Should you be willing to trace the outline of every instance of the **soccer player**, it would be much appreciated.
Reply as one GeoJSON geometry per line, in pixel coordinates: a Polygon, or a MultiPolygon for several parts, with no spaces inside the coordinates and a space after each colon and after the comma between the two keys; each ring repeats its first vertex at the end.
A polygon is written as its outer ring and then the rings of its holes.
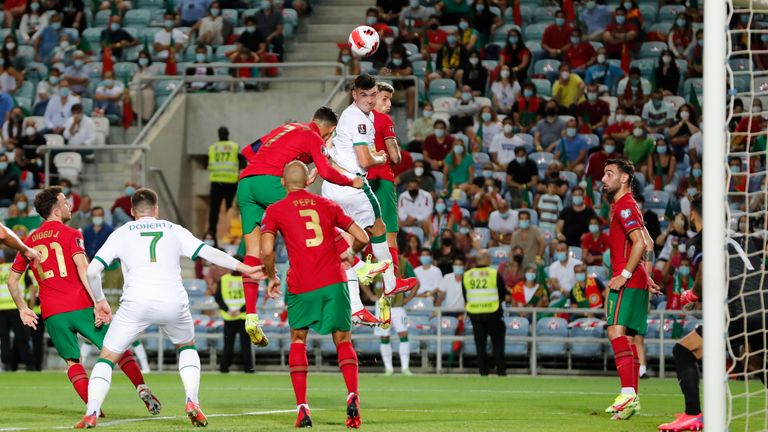
{"type": "Polygon", "coordinates": [[[325,198],[310,193],[304,189],[309,183],[309,171],[301,161],[294,161],[286,165],[282,181],[288,192],[287,196],[267,209],[262,226],[261,253],[269,281],[267,292],[273,298],[280,297],[280,282],[275,273],[275,259],[274,248],[276,233],[281,232],[285,240],[291,268],[288,274],[286,299],[291,341],[289,356],[290,375],[296,398],[298,415],[295,427],[312,427],[312,422],[306,396],[308,364],[306,349],[308,329],[312,328],[320,334],[331,333],[337,350],[338,362],[348,390],[346,427],[359,428],[361,424],[358,391],[358,359],[351,341],[351,310],[345,272],[340,255],[336,251],[336,227],[353,236],[354,243],[343,256],[345,260],[350,259],[368,243],[368,237],[365,231],[342,211],[340,206],[325,198]]]}
{"type": "MultiPolygon", "coordinates": [[[[34,311],[29,308],[19,292],[19,281],[29,265],[40,288],[39,296],[45,327],[58,353],[67,363],[67,373],[76,392],[85,403],[89,399],[87,374],[80,360],[78,334],[89,340],[97,347],[101,347],[107,330],[111,310],[103,294],[95,297],[86,278],[88,263],[84,249],[84,242],[80,232],[63,224],[71,218],[71,209],[60,187],[50,187],[35,195],[34,205],[39,215],[45,219],[38,229],[25,240],[26,245],[34,249],[39,255],[39,259],[35,259],[28,253],[17,255],[9,275],[8,286],[25,325],[37,330],[38,318],[34,311]]],[[[162,406],[146,384],[135,358],[126,348],[116,356],[115,360],[137,389],[138,395],[152,415],[159,414],[162,406]]]]}
{"type": "MultiPolygon", "coordinates": [[[[327,181],[340,184],[351,189],[363,187],[363,179],[344,175],[331,166],[323,152],[325,141],[333,134],[338,122],[336,114],[329,107],[322,107],[316,111],[310,123],[289,123],[276,128],[241,151],[249,165],[240,173],[237,195],[238,204],[240,208],[246,250],[245,265],[259,265],[260,224],[267,207],[285,197],[286,193],[280,179],[283,169],[288,162],[298,159],[308,164],[314,161],[316,168],[309,177],[313,181],[317,173],[327,181]]],[[[258,295],[258,282],[243,274],[243,281],[246,305],[246,317],[245,326],[253,344],[265,347],[269,342],[260,327],[256,307],[258,295]]]]}
{"type": "MultiPolygon", "coordinates": [[[[346,108],[340,118],[333,140],[333,146],[329,151],[331,159],[338,167],[355,176],[364,177],[367,170],[374,166],[386,164],[388,160],[387,150],[374,150],[374,118],[372,112],[376,103],[377,89],[376,82],[370,75],[362,74],[355,79],[352,91],[353,103],[346,108]]],[[[393,258],[387,243],[387,229],[382,218],[381,205],[365,179],[361,190],[326,182],[322,186],[322,195],[334,201],[361,226],[370,234],[372,252],[378,262],[392,262],[393,258]]],[[[415,278],[397,279],[393,267],[389,265],[383,274],[385,288],[384,295],[388,297],[412,289],[417,283],[415,278]]],[[[349,291],[353,309],[359,300],[359,292],[349,291]]],[[[355,267],[361,267],[363,263],[357,263],[355,267]]],[[[361,279],[360,283],[368,282],[361,279]]]]}
{"type": "MultiPolygon", "coordinates": [[[[125,279],[121,304],[104,338],[100,356],[90,376],[86,414],[74,428],[92,428],[96,426],[97,415],[110,388],[113,368],[121,353],[129,349],[134,340],[151,325],[158,325],[178,350],[178,367],[186,397],[185,411],[194,426],[206,426],[208,422],[199,404],[198,395],[200,376],[200,361],[194,342],[194,327],[186,291],[181,281],[180,257],[185,256],[193,260],[200,257],[222,267],[239,271],[255,279],[263,278],[260,268],[247,266],[223,252],[206,245],[184,228],[158,218],[159,213],[157,193],[142,187],[131,195],[131,214],[135,219],[114,231],[97,253],[87,269],[87,277],[96,298],[103,298],[101,273],[113,260],[120,259],[125,279]]],[[[109,321],[112,315],[106,310],[102,319],[109,321]]]]}
{"type": "Polygon", "coordinates": [[[637,348],[631,338],[637,334],[646,334],[649,297],[649,288],[655,292],[659,289],[649,277],[648,267],[653,259],[645,253],[653,246],[644,227],[643,218],[633,197],[631,187],[635,169],[631,163],[624,159],[611,159],[607,161],[603,176],[604,190],[612,206],[610,220],[609,245],[613,274],[608,284],[609,292],[607,308],[608,336],[613,349],[617,370],[621,384],[621,392],[606,411],[613,414],[612,419],[621,420],[628,419],[641,409],[637,392],[640,365],[637,348]]]}

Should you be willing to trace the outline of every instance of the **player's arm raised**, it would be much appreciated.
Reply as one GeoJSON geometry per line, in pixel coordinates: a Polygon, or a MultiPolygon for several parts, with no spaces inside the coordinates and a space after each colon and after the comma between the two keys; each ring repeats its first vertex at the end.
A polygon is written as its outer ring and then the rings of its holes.
{"type": "Polygon", "coordinates": [[[629,235],[632,245],[629,258],[625,268],[624,268],[619,276],[614,277],[609,281],[608,286],[611,290],[618,290],[625,286],[626,282],[631,276],[640,262],[646,250],[646,243],[644,234],[642,229],[635,229],[629,233],[629,235]]]}
{"type": "Polygon", "coordinates": [[[387,162],[387,156],[385,151],[378,151],[374,153],[371,152],[367,144],[356,144],[354,147],[355,152],[359,165],[366,170],[374,166],[383,164],[387,162]]]}
{"type": "MultiPolygon", "coordinates": [[[[363,184],[363,179],[356,176],[351,179],[334,168],[322,151],[324,143],[320,137],[318,145],[314,145],[314,140],[310,142],[312,155],[313,160],[317,171],[323,179],[332,183],[344,186],[349,186],[357,188],[361,188],[363,184]]],[[[309,183],[314,182],[310,179],[309,183]]]]}
{"type": "Polygon", "coordinates": [[[262,266],[252,266],[246,265],[225,252],[213,247],[207,245],[203,245],[197,256],[202,258],[209,262],[221,267],[240,272],[241,273],[256,280],[264,280],[264,275],[262,266]]]}
{"type": "Polygon", "coordinates": [[[20,238],[8,227],[1,223],[0,224],[0,238],[3,244],[16,250],[23,254],[27,258],[34,261],[38,261],[40,258],[39,253],[22,242],[20,238]]]}
{"type": "Polygon", "coordinates": [[[19,281],[23,274],[11,269],[7,284],[9,292],[19,311],[21,319],[24,325],[28,326],[36,330],[36,326],[38,321],[37,315],[29,307],[25,301],[19,289],[19,281]]]}

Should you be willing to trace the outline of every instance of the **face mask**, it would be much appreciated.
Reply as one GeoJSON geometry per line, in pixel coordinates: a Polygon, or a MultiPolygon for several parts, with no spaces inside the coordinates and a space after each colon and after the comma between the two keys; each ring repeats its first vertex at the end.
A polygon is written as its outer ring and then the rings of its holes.
{"type": "Polygon", "coordinates": [[[751,108],[751,112],[756,114],[761,112],[761,108],[758,106],[754,106],[751,108]]]}
{"type": "Polygon", "coordinates": [[[261,9],[266,10],[272,7],[269,1],[262,1],[261,4],[261,9]]]}
{"type": "Polygon", "coordinates": [[[555,260],[558,261],[562,261],[560,262],[566,261],[567,257],[567,256],[566,252],[556,252],[555,255],[555,260]]]}
{"type": "Polygon", "coordinates": [[[485,5],[483,4],[477,4],[476,7],[477,12],[480,13],[484,11],[485,9],[485,5]]]}
{"type": "Polygon", "coordinates": [[[596,6],[596,2],[594,1],[587,1],[586,4],[587,9],[594,9],[596,6]]]}
{"type": "Polygon", "coordinates": [[[469,234],[470,230],[469,228],[465,227],[460,227],[459,230],[460,233],[464,235],[465,235],[469,234]]]}
{"type": "Polygon", "coordinates": [[[522,265],[523,259],[523,255],[519,254],[516,254],[512,256],[513,261],[517,262],[520,265],[522,265]]]}
{"type": "Polygon", "coordinates": [[[730,166],[730,171],[733,173],[738,173],[740,172],[740,168],[741,167],[733,165],[735,166],[730,166]]]}
{"type": "Polygon", "coordinates": [[[55,22],[51,23],[51,27],[55,30],[59,30],[61,27],[61,23],[57,21],[58,22],[55,22]]]}
{"type": "Polygon", "coordinates": [[[196,53],[195,57],[197,62],[201,63],[205,61],[206,57],[206,54],[202,53],[196,53]]]}
{"type": "Polygon", "coordinates": [[[680,27],[684,27],[686,24],[686,20],[682,18],[678,18],[676,21],[677,26],[680,27]]]}
{"type": "Polygon", "coordinates": [[[31,136],[35,135],[36,131],[37,130],[33,127],[27,127],[25,131],[25,133],[27,136],[31,136]]]}
{"type": "Polygon", "coordinates": [[[510,71],[505,69],[500,72],[500,76],[505,79],[509,78],[510,74],[510,71]]]}
{"type": "Polygon", "coordinates": [[[436,212],[441,213],[445,212],[446,208],[446,205],[443,203],[439,203],[435,205],[435,208],[436,212]]]}
{"type": "Polygon", "coordinates": [[[475,57],[470,57],[469,59],[469,63],[474,66],[478,64],[479,62],[479,58],[475,57]]]}
{"type": "Polygon", "coordinates": [[[503,127],[503,130],[505,134],[511,134],[513,131],[513,126],[509,124],[505,124],[503,127]]]}
{"type": "Polygon", "coordinates": [[[13,42],[9,42],[5,44],[6,49],[10,51],[14,49],[16,46],[17,45],[13,42]]]}
{"type": "Polygon", "coordinates": [[[31,3],[30,5],[30,9],[33,11],[37,11],[38,10],[40,6],[39,3],[31,3]]]}
{"type": "Polygon", "coordinates": [[[394,42],[394,37],[385,37],[384,40],[387,45],[392,45],[394,42]]]}
{"type": "Polygon", "coordinates": [[[136,189],[131,186],[129,186],[124,189],[125,196],[132,196],[136,189]]]}
{"type": "Polygon", "coordinates": [[[427,118],[431,118],[433,114],[433,111],[429,110],[424,110],[422,114],[423,114],[423,116],[427,118]]]}
{"type": "Polygon", "coordinates": [[[652,101],[653,107],[657,109],[661,107],[662,103],[662,100],[653,99],[652,101]]]}
{"type": "Polygon", "coordinates": [[[524,156],[522,157],[516,157],[516,159],[517,163],[521,165],[525,163],[526,161],[526,157],[524,156]]]}
{"type": "Polygon", "coordinates": [[[595,233],[599,232],[599,226],[596,224],[590,224],[589,226],[589,230],[591,233],[595,233]]]}
{"type": "MultiPolygon", "coordinates": [[[[97,217],[93,217],[93,221],[94,225],[99,226],[103,225],[104,219],[103,217],[99,216],[97,217]]],[[[203,242],[207,244],[207,242],[210,240],[207,240],[203,242]]],[[[210,239],[211,243],[213,243],[212,239],[211,241],[210,239]]],[[[212,246],[212,245],[213,244],[209,245],[212,246]]]]}
{"type": "Polygon", "coordinates": [[[678,269],[680,275],[683,276],[688,276],[690,273],[690,268],[687,266],[680,266],[678,269]]]}
{"type": "Polygon", "coordinates": [[[604,147],[604,151],[609,154],[614,152],[615,150],[615,146],[611,145],[605,145],[604,147]]]}
{"type": "Polygon", "coordinates": [[[464,273],[464,266],[460,266],[454,265],[452,268],[454,274],[458,276],[462,276],[464,273]]]}
{"type": "Polygon", "coordinates": [[[246,29],[246,31],[250,33],[254,33],[256,31],[256,27],[254,26],[247,26],[246,29]]]}
{"type": "Polygon", "coordinates": [[[424,174],[424,168],[422,167],[415,167],[414,169],[414,173],[415,175],[420,177],[421,176],[424,174]]]}
{"type": "Polygon", "coordinates": [[[570,127],[566,129],[566,135],[569,137],[575,137],[577,132],[576,128],[570,128],[570,127]]]}
{"type": "Polygon", "coordinates": [[[445,135],[445,129],[435,129],[435,131],[434,132],[436,137],[441,138],[445,135]]]}
{"type": "Polygon", "coordinates": [[[70,188],[68,187],[62,187],[62,194],[64,194],[66,196],[70,194],[70,188]]]}
{"type": "Polygon", "coordinates": [[[430,256],[421,256],[420,255],[419,260],[422,265],[428,265],[432,263],[432,257],[430,256]]]}
{"type": "Polygon", "coordinates": [[[636,137],[640,137],[643,135],[644,131],[642,128],[634,128],[633,133],[636,137]]]}
{"type": "Polygon", "coordinates": [[[534,95],[534,91],[530,89],[524,89],[523,93],[524,97],[529,98],[533,96],[534,95]]]}
{"type": "MultiPolygon", "coordinates": [[[[739,226],[739,231],[744,232],[746,232],[747,228],[747,226],[746,222],[740,222],[738,226],[739,226]]],[[[23,210],[23,208],[19,206],[19,208],[23,210]]],[[[22,204],[20,201],[19,205],[22,204]]]]}
{"type": "Polygon", "coordinates": [[[410,196],[414,199],[417,197],[419,192],[418,189],[416,190],[409,190],[408,192],[410,196]]]}
{"type": "Polygon", "coordinates": [[[546,111],[547,116],[553,117],[557,115],[557,109],[555,108],[547,108],[546,111]]]}
{"type": "Polygon", "coordinates": [[[107,87],[112,87],[114,83],[113,84],[113,80],[109,79],[107,79],[103,81],[103,85],[107,87]]]}
{"type": "Polygon", "coordinates": [[[472,97],[471,93],[467,92],[463,92],[461,96],[462,100],[466,102],[467,101],[469,101],[472,97]]]}
{"type": "Polygon", "coordinates": [[[17,205],[18,209],[22,211],[26,210],[27,206],[28,205],[26,201],[21,201],[17,203],[17,205]]]}
{"type": "Polygon", "coordinates": [[[59,93],[61,97],[66,97],[69,95],[70,91],[68,87],[64,87],[59,89],[59,93]]]}
{"type": "Polygon", "coordinates": [[[593,101],[597,100],[598,94],[594,92],[588,92],[587,94],[587,98],[589,101],[593,101]]]}
{"type": "Polygon", "coordinates": [[[630,2],[625,2],[624,4],[624,8],[628,11],[632,9],[633,8],[633,4],[630,2]]]}
{"type": "Polygon", "coordinates": [[[8,165],[8,163],[6,162],[0,162],[0,171],[5,171],[7,169],[8,165]]]}
{"type": "Polygon", "coordinates": [[[345,64],[349,63],[350,59],[351,61],[351,56],[349,55],[342,55],[341,58],[341,62],[345,64]]]}
{"type": "Polygon", "coordinates": [[[520,228],[523,229],[528,229],[530,225],[530,220],[520,220],[519,223],[520,228]]]}
{"type": "Polygon", "coordinates": [[[419,1],[417,0],[410,0],[409,4],[411,8],[415,9],[419,7],[419,1]]]}
{"type": "Polygon", "coordinates": [[[507,211],[503,213],[499,213],[499,216],[503,219],[505,220],[509,218],[510,214],[509,210],[507,210],[507,211]]]}
{"type": "Polygon", "coordinates": [[[564,25],[565,21],[565,19],[563,18],[556,18],[555,20],[555,24],[560,27],[564,25]]]}
{"type": "Polygon", "coordinates": [[[631,80],[630,78],[630,83],[633,87],[637,87],[639,85],[640,81],[640,79],[636,78],[632,78],[631,80]]]}
{"type": "Polygon", "coordinates": [[[469,24],[465,21],[460,21],[458,25],[458,27],[462,30],[466,30],[469,26],[469,24]]]}
{"type": "Polygon", "coordinates": [[[618,16],[616,16],[616,23],[620,25],[624,24],[626,20],[626,17],[622,15],[618,16]]]}
{"type": "Polygon", "coordinates": [[[586,274],[584,273],[576,273],[575,275],[576,281],[581,283],[585,282],[586,278],[586,274]]]}
{"type": "Polygon", "coordinates": [[[665,146],[657,146],[657,152],[662,155],[667,153],[667,147],[665,146]]]}
{"type": "Polygon", "coordinates": [[[510,36],[509,35],[508,40],[510,43],[511,44],[517,44],[519,40],[518,36],[510,36]]]}
{"type": "Polygon", "coordinates": [[[570,76],[570,72],[568,71],[564,71],[560,73],[562,80],[568,80],[570,76]]]}
{"type": "Polygon", "coordinates": [[[120,28],[121,27],[119,23],[111,23],[110,26],[111,31],[118,31],[120,28]]]}
{"type": "Polygon", "coordinates": [[[214,8],[215,9],[211,9],[210,12],[213,17],[218,17],[220,13],[220,9],[214,8]]]}
{"type": "Polygon", "coordinates": [[[484,170],[482,171],[482,175],[484,178],[488,178],[492,177],[493,173],[493,171],[489,170],[484,170]]]}
{"type": "Polygon", "coordinates": [[[454,35],[448,35],[446,39],[448,44],[451,45],[455,45],[457,41],[457,37],[454,35]]]}
{"type": "Polygon", "coordinates": [[[463,154],[464,150],[463,146],[459,145],[457,145],[453,147],[453,152],[458,155],[463,154]]]}
{"type": "Polygon", "coordinates": [[[694,197],[697,194],[698,190],[697,188],[693,187],[689,188],[687,188],[687,193],[690,197],[694,197]]]}
{"type": "Polygon", "coordinates": [[[599,64],[604,64],[606,60],[606,58],[605,54],[598,54],[597,56],[597,60],[599,64]]]}
{"type": "Polygon", "coordinates": [[[375,25],[377,22],[377,17],[373,16],[368,16],[366,19],[366,23],[370,26],[375,25]]]}
{"type": "Polygon", "coordinates": [[[703,47],[704,41],[703,39],[699,39],[697,42],[699,46],[699,47],[703,47]]]}
{"type": "Polygon", "coordinates": [[[692,176],[696,178],[697,178],[701,177],[702,173],[702,170],[699,168],[693,168],[691,172],[692,176]]]}
{"type": "Polygon", "coordinates": [[[620,123],[624,121],[624,115],[622,114],[616,114],[615,117],[615,121],[616,123],[620,123]]]}
{"type": "Polygon", "coordinates": [[[768,42],[768,34],[762,34],[761,37],[761,41],[764,42],[768,42]]]}
{"type": "Polygon", "coordinates": [[[485,122],[489,122],[492,118],[491,113],[487,112],[483,112],[481,115],[481,119],[485,122]]]}
{"type": "Polygon", "coordinates": [[[439,25],[439,24],[434,22],[430,24],[430,29],[434,31],[438,29],[439,25]]]}
{"type": "Polygon", "coordinates": [[[690,116],[690,112],[686,111],[681,111],[680,114],[680,118],[683,120],[689,120],[690,116]]]}
{"type": "Polygon", "coordinates": [[[536,279],[536,273],[527,272],[526,271],[525,276],[526,281],[531,282],[535,281],[536,279]]]}
{"type": "Polygon", "coordinates": [[[671,56],[670,56],[664,55],[666,56],[662,56],[662,59],[663,63],[668,64],[671,62],[671,56]]]}
{"type": "Polygon", "coordinates": [[[572,199],[572,201],[575,206],[579,206],[583,204],[584,202],[584,200],[583,196],[573,196],[572,199]]]}
{"type": "Polygon", "coordinates": [[[576,36],[571,36],[570,38],[571,44],[575,45],[579,44],[580,40],[580,38],[576,36]]]}
{"type": "Polygon", "coordinates": [[[84,61],[80,59],[74,60],[74,65],[76,68],[80,68],[84,65],[84,61]]]}
{"type": "Polygon", "coordinates": [[[172,20],[165,20],[164,23],[164,27],[169,30],[174,27],[174,21],[172,20]]]}

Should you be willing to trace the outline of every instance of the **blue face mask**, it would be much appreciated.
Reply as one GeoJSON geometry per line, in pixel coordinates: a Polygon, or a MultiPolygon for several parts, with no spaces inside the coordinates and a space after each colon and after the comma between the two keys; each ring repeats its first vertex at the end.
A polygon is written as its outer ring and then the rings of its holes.
{"type": "Polygon", "coordinates": [[[22,211],[26,210],[27,206],[27,202],[23,201],[21,201],[17,203],[17,208],[22,211]]]}
{"type": "Polygon", "coordinates": [[[171,29],[174,27],[174,21],[172,20],[165,20],[164,22],[164,26],[165,28],[170,30],[171,29]]]}
{"type": "Polygon", "coordinates": [[[688,276],[690,273],[690,267],[686,266],[680,266],[678,269],[680,275],[683,276],[688,276]]]}
{"type": "Polygon", "coordinates": [[[558,26],[563,26],[565,22],[565,19],[563,18],[556,18],[555,20],[555,24],[558,26]]]}
{"type": "Polygon", "coordinates": [[[138,61],[139,65],[144,67],[148,65],[149,63],[149,59],[147,58],[139,58],[138,61]]]}
{"type": "Polygon", "coordinates": [[[439,203],[435,205],[435,209],[437,213],[444,213],[446,209],[446,205],[443,203],[439,203]]]}
{"type": "Polygon", "coordinates": [[[432,263],[432,257],[430,256],[421,256],[420,255],[419,260],[422,265],[428,265],[432,263]]]}
{"type": "Polygon", "coordinates": [[[761,41],[765,43],[768,42],[768,34],[762,34],[761,37],[761,41]]]}
{"type": "Polygon", "coordinates": [[[461,96],[463,101],[468,101],[470,100],[472,96],[471,93],[467,92],[463,92],[461,96]]]}
{"type": "Polygon", "coordinates": [[[52,24],[51,22],[51,27],[55,30],[59,30],[61,27],[61,23],[59,22],[53,22],[52,24]]]}
{"type": "Polygon", "coordinates": [[[460,21],[458,25],[458,27],[462,30],[466,30],[469,26],[469,24],[465,21],[460,21]]]}
{"type": "Polygon", "coordinates": [[[429,110],[423,110],[422,115],[426,118],[431,118],[433,114],[433,111],[429,110]]]}
{"type": "Polygon", "coordinates": [[[479,13],[483,12],[485,9],[485,5],[483,4],[477,4],[476,7],[476,11],[479,13]]]}
{"type": "Polygon", "coordinates": [[[250,33],[254,33],[256,30],[256,26],[246,26],[246,31],[250,33]]]}
{"type": "Polygon", "coordinates": [[[534,95],[534,91],[529,89],[524,89],[523,93],[524,97],[529,98],[533,96],[534,95]]]}
{"type": "Polygon", "coordinates": [[[446,39],[448,44],[451,45],[452,45],[456,44],[457,40],[457,37],[454,35],[448,35],[446,39]]]}
{"type": "Polygon", "coordinates": [[[625,2],[624,4],[624,8],[628,11],[632,9],[633,8],[633,4],[630,2],[625,2]]]}
{"type": "Polygon", "coordinates": [[[49,77],[49,82],[53,85],[57,85],[59,81],[60,80],[58,76],[53,76],[49,77]]]}
{"type": "Polygon", "coordinates": [[[136,189],[131,186],[129,186],[124,189],[125,196],[132,196],[136,189]]]}
{"type": "Polygon", "coordinates": [[[0,171],[5,171],[7,169],[8,165],[8,163],[6,162],[0,162],[0,171]]]}
{"type": "Polygon", "coordinates": [[[341,58],[341,62],[345,64],[349,63],[351,59],[351,56],[349,55],[342,55],[341,58]]]}
{"type": "Polygon", "coordinates": [[[615,146],[607,145],[604,147],[605,152],[609,154],[614,152],[615,148],[615,146]]]}
{"type": "Polygon", "coordinates": [[[435,129],[434,132],[436,137],[441,138],[445,135],[445,129],[435,129]]]}
{"type": "Polygon", "coordinates": [[[574,196],[573,195],[572,200],[573,205],[579,206],[583,204],[584,203],[584,199],[583,196],[574,196]]]}
{"type": "Polygon", "coordinates": [[[220,14],[220,9],[216,8],[212,8],[210,11],[211,15],[214,17],[218,17],[220,14]]]}
{"type": "Polygon", "coordinates": [[[530,220],[520,220],[519,223],[520,228],[523,229],[528,229],[530,225],[530,220]]]}
{"type": "Polygon", "coordinates": [[[599,226],[596,224],[590,224],[589,226],[589,230],[591,233],[595,233],[599,232],[599,226]]]}
{"type": "Polygon", "coordinates": [[[676,21],[677,26],[680,27],[684,27],[686,24],[686,20],[682,18],[678,18],[676,21]]]}
{"type": "Polygon", "coordinates": [[[577,132],[576,128],[566,128],[566,135],[569,137],[575,137],[577,132]]]}
{"type": "Polygon", "coordinates": [[[39,9],[40,5],[39,3],[31,3],[30,5],[30,9],[33,11],[37,11],[39,9]]]}
{"type": "Polygon", "coordinates": [[[113,85],[113,81],[111,79],[107,79],[103,81],[102,84],[107,87],[111,87],[113,85]]]}
{"type": "Polygon", "coordinates": [[[462,276],[464,273],[464,266],[456,265],[455,264],[452,268],[454,274],[458,276],[462,276]]]}
{"type": "Polygon", "coordinates": [[[584,273],[576,273],[575,275],[576,281],[582,283],[586,281],[586,274],[584,273]]]}
{"type": "Polygon", "coordinates": [[[704,41],[703,39],[699,39],[697,42],[700,47],[703,47],[704,41]]]}
{"type": "Polygon", "coordinates": [[[84,61],[80,59],[75,59],[73,63],[76,68],[80,68],[84,65],[84,61]]]}
{"type": "Polygon", "coordinates": [[[573,36],[570,38],[571,44],[575,45],[579,44],[580,40],[580,38],[575,36],[573,36]]]}
{"type": "Polygon", "coordinates": [[[693,187],[691,188],[687,188],[687,194],[692,197],[693,197],[698,193],[698,189],[693,187]]]}
{"type": "Polygon", "coordinates": [[[396,66],[401,66],[403,62],[402,58],[393,58],[392,61],[393,65],[396,66]]]}
{"type": "Polygon", "coordinates": [[[453,152],[458,155],[460,155],[464,153],[464,149],[463,146],[459,145],[455,145],[453,148],[453,152]]]}
{"type": "Polygon", "coordinates": [[[658,154],[663,155],[667,153],[667,147],[665,146],[657,146],[656,151],[657,149],[658,154]]]}
{"type": "Polygon", "coordinates": [[[691,173],[693,177],[697,178],[701,177],[702,173],[702,170],[699,168],[693,168],[691,173]]]}
{"type": "Polygon", "coordinates": [[[730,166],[730,171],[733,173],[739,173],[740,171],[740,167],[738,166],[732,165],[734,166],[730,166]]]}
{"type": "Polygon", "coordinates": [[[566,252],[556,252],[554,255],[555,260],[558,261],[566,261],[567,257],[567,256],[566,252]]]}
{"type": "Polygon", "coordinates": [[[465,235],[469,234],[470,230],[469,228],[465,227],[460,227],[458,232],[464,235],[465,235]]]}
{"type": "Polygon", "coordinates": [[[622,25],[620,24],[624,24],[626,20],[626,17],[623,15],[619,15],[621,16],[616,16],[616,23],[622,25]]]}
{"type": "Polygon", "coordinates": [[[510,36],[509,35],[508,40],[511,44],[517,44],[519,40],[520,39],[516,36],[510,36]]]}
{"type": "Polygon", "coordinates": [[[493,173],[493,171],[489,170],[483,170],[482,173],[483,177],[487,179],[488,178],[492,177],[493,173]]]}
{"type": "Polygon", "coordinates": [[[531,282],[535,281],[536,279],[536,273],[527,272],[526,271],[525,276],[526,281],[531,282]]]}
{"type": "Polygon", "coordinates": [[[120,24],[118,23],[111,23],[110,26],[111,31],[118,31],[120,28],[120,24]]]}
{"type": "Polygon", "coordinates": [[[485,122],[491,121],[492,117],[491,113],[487,112],[483,112],[481,115],[481,119],[485,122]]]}
{"type": "Polygon", "coordinates": [[[196,53],[196,55],[195,57],[197,62],[204,62],[206,59],[206,55],[203,53],[196,53]]]}
{"type": "Polygon", "coordinates": [[[67,97],[70,93],[70,92],[69,88],[65,87],[64,88],[60,88],[59,91],[60,96],[65,97],[67,97]]]}
{"type": "Polygon", "coordinates": [[[373,16],[368,16],[366,19],[366,23],[370,26],[375,25],[377,22],[377,17],[373,16]]]}
{"type": "Polygon", "coordinates": [[[65,196],[69,195],[71,191],[69,187],[62,187],[62,194],[66,195],[65,196]]]}

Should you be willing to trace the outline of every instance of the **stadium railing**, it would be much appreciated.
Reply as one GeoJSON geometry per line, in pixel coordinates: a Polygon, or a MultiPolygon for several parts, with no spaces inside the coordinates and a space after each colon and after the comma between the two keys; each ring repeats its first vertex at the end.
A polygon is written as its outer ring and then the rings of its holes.
{"type": "MultiPolygon", "coordinates": [[[[106,145],[83,145],[71,146],[47,144],[36,148],[38,153],[43,156],[45,175],[44,187],[52,185],[51,166],[53,158],[56,154],[67,152],[77,153],[81,155],[93,154],[95,158],[103,162],[109,161],[130,169],[132,179],[140,184],[146,184],[147,172],[147,153],[150,147],[143,145],[110,144],[106,145]]],[[[92,181],[97,182],[112,181],[117,182],[121,185],[126,180],[124,172],[107,173],[98,171],[90,173],[85,170],[80,170],[77,177],[81,181],[92,181]]]]}
{"type": "MultiPolygon", "coordinates": [[[[377,81],[402,82],[414,82],[414,98],[417,104],[420,100],[420,96],[426,97],[426,94],[422,95],[420,93],[419,79],[416,75],[402,76],[380,75],[372,75],[377,81]]],[[[340,93],[347,91],[347,84],[355,79],[358,75],[348,75],[345,79],[344,85],[339,87],[334,88],[329,96],[329,101],[336,97],[340,93]]],[[[418,117],[418,110],[414,110],[413,119],[415,121],[418,117]]],[[[421,92],[423,92],[422,88],[421,92]]]]}

